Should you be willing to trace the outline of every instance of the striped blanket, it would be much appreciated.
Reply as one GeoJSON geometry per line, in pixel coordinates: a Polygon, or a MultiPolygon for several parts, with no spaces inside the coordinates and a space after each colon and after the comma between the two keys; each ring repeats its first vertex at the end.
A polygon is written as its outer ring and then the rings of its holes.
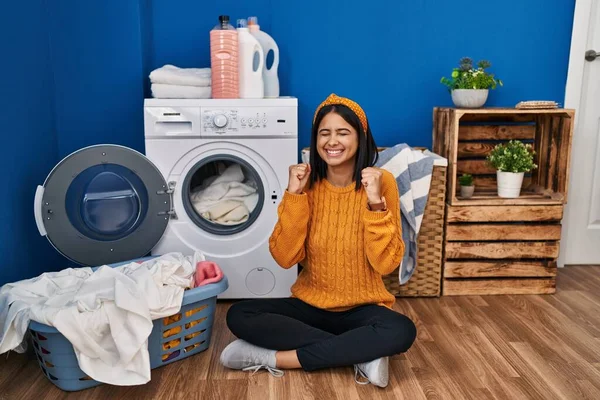
{"type": "Polygon", "coordinates": [[[447,160],[431,152],[416,150],[405,144],[398,144],[379,153],[379,159],[375,166],[387,170],[393,174],[396,179],[399,191],[401,212],[402,237],[405,244],[405,253],[400,266],[399,277],[400,284],[405,284],[411,277],[417,267],[417,240],[425,208],[427,203],[434,163],[446,164],[447,160]]]}

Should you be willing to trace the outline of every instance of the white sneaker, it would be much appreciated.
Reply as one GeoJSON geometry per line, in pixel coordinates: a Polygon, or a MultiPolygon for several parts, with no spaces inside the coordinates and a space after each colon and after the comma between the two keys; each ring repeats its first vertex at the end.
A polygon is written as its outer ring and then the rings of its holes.
{"type": "Polygon", "coordinates": [[[262,348],[251,344],[243,340],[238,339],[228,345],[223,351],[220,357],[222,365],[229,368],[247,371],[252,371],[255,373],[259,370],[264,368],[274,376],[279,377],[283,375],[283,371],[276,368],[276,351],[262,348]]]}
{"type": "Polygon", "coordinates": [[[356,383],[364,385],[365,384],[371,383],[377,386],[384,388],[388,385],[389,377],[389,357],[384,357],[365,363],[358,364],[354,366],[355,372],[355,379],[356,383]],[[367,381],[359,381],[359,374],[363,379],[367,379],[367,381]]]}

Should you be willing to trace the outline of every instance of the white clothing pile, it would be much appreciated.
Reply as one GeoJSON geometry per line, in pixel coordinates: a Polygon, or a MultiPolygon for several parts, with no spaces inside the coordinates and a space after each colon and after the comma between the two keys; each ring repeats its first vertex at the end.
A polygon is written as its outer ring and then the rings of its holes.
{"type": "Polygon", "coordinates": [[[193,257],[185,257],[179,253],[170,253],[141,263],[133,262],[114,268],[103,266],[95,270],[88,268],[66,269],[59,272],[45,273],[35,278],[4,285],[0,290],[0,354],[12,350],[23,353],[27,346],[23,340],[31,319],[54,327],[72,343],[81,370],[94,380],[115,385],[139,385],[150,381],[150,362],[148,348],[148,339],[153,327],[152,320],[173,315],[180,311],[184,289],[192,287],[196,262],[203,260],[203,256],[198,253],[193,257]]]}
{"type": "Polygon", "coordinates": [[[219,175],[207,178],[199,188],[194,189],[190,195],[190,199],[196,211],[204,218],[210,221],[225,225],[230,225],[242,223],[248,220],[250,214],[257,205],[259,196],[257,191],[257,187],[255,182],[249,179],[245,181],[245,176],[239,164],[233,164],[228,167],[219,175]]]}
{"type": "Polygon", "coordinates": [[[180,68],[168,64],[151,72],[149,76],[151,81],[151,90],[154,98],[211,98],[211,68],[180,68]]]}

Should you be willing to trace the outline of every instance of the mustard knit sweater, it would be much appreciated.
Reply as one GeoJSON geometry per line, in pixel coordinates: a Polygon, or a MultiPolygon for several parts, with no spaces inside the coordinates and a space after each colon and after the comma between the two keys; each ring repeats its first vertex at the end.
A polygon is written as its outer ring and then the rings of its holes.
{"type": "Polygon", "coordinates": [[[377,304],[391,307],[396,299],[385,287],[381,277],[394,271],[400,265],[405,249],[401,234],[399,196],[395,179],[389,171],[382,170],[382,194],[387,204],[387,211],[370,211],[367,207],[367,197],[363,187],[357,192],[354,183],[346,187],[336,187],[326,180],[322,180],[302,194],[292,194],[286,191],[278,208],[278,221],[270,238],[270,251],[277,263],[285,269],[301,262],[303,268],[292,288],[292,296],[321,309],[339,311],[365,304],[377,304]]]}

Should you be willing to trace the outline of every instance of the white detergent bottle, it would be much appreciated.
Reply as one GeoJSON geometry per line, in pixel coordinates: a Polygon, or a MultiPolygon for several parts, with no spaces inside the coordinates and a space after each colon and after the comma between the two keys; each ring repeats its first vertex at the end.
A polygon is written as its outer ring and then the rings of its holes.
{"type": "Polygon", "coordinates": [[[264,98],[264,93],[263,69],[264,63],[264,53],[259,41],[249,31],[245,19],[238,19],[237,24],[239,51],[239,94],[240,98],[264,98]]]}
{"type": "Polygon", "coordinates": [[[257,17],[253,16],[248,18],[248,25],[250,33],[257,38],[263,48],[264,56],[264,67],[263,71],[264,89],[264,97],[269,98],[276,98],[280,96],[280,90],[278,76],[279,54],[279,49],[276,43],[270,35],[260,30],[257,17]],[[273,62],[269,69],[267,67],[267,57],[272,50],[273,54],[273,62]]]}

